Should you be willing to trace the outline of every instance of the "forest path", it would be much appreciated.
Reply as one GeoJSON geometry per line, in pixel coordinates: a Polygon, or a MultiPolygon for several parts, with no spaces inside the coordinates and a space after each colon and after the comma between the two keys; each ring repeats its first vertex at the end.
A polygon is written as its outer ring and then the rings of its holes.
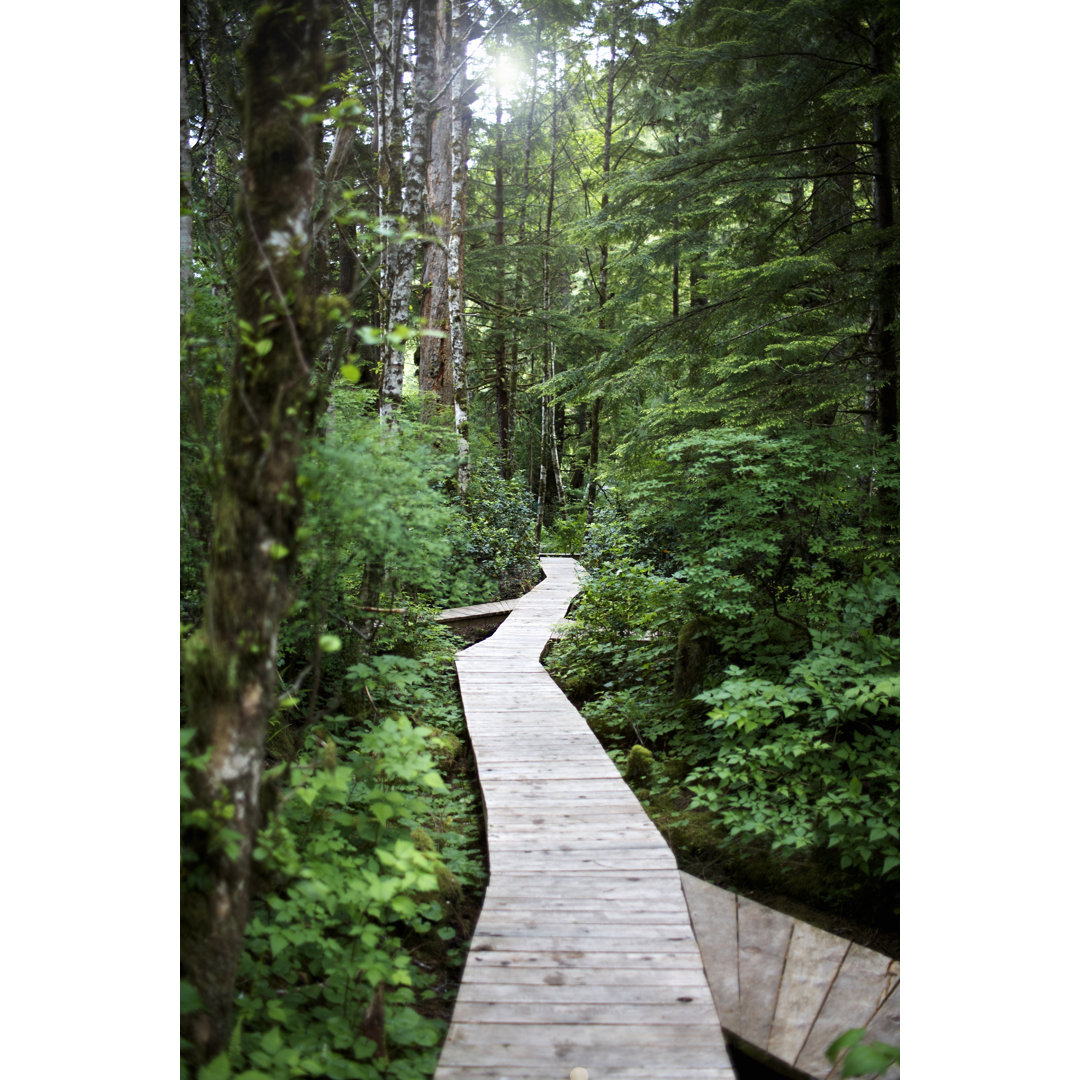
{"type": "Polygon", "coordinates": [[[735,1080],[673,855],[585,722],[540,664],[540,655],[579,588],[577,563],[571,558],[543,558],[544,581],[521,599],[492,637],[457,654],[458,677],[486,809],[491,877],[434,1080],[566,1080],[576,1068],[598,1080],[735,1080]]]}

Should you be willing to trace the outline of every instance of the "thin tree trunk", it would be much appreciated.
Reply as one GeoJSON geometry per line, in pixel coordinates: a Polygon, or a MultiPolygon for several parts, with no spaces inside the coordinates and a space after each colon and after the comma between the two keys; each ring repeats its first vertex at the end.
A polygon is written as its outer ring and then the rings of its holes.
{"type": "Polygon", "coordinates": [[[541,398],[541,425],[539,455],[539,474],[537,486],[537,514],[535,530],[535,539],[539,544],[544,523],[547,481],[547,455],[546,451],[548,438],[548,411],[545,397],[541,398]]]}
{"type": "MultiPolygon", "coordinates": [[[[180,262],[181,314],[187,310],[189,287],[193,272],[193,249],[191,195],[192,162],[190,146],[190,120],[187,83],[187,69],[188,65],[185,34],[181,34],[180,59],[180,262]]],[[[186,23],[186,4],[181,4],[182,20],[186,23]]]]}
{"type": "Polygon", "coordinates": [[[497,423],[501,476],[509,481],[513,474],[512,417],[513,412],[507,361],[507,347],[504,323],[505,291],[505,215],[502,106],[501,95],[496,92],[494,203],[494,236],[497,280],[495,300],[496,315],[493,332],[497,423]]]}
{"type": "Polygon", "coordinates": [[[464,256],[465,196],[467,176],[467,138],[468,116],[465,104],[467,27],[460,0],[452,0],[452,17],[455,65],[451,106],[451,231],[448,273],[450,316],[450,342],[453,371],[454,397],[454,423],[458,444],[458,490],[461,497],[467,494],[470,475],[468,429],[468,397],[464,307],[464,256]]]}
{"type": "Polygon", "coordinates": [[[452,160],[450,79],[453,69],[453,32],[447,0],[436,0],[435,63],[435,82],[442,93],[433,101],[430,119],[429,155],[427,165],[427,199],[429,213],[440,220],[428,222],[427,231],[435,237],[425,245],[422,279],[420,316],[424,325],[445,335],[441,337],[421,337],[417,347],[418,382],[420,391],[433,393],[439,410],[450,410],[453,405],[452,361],[449,340],[449,324],[448,251],[450,239],[452,160]]]}
{"type": "Polygon", "coordinates": [[[248,914],[251,852],[260,823],[259,796],[268,717],[275,704],[277,634],[280,621],[291,600],[290,576],[296,565],[296,535],[302,508],[296,467],[321,402],[312,387],[312,365],[322,336],[309,270],[317,182],[312,134],[295,96],[322,98],[328,74],[323,53],[327,10],[319,0],[266,4],[255,17],[245,53],[247,78],[243,101],[244,172],[239,222],[241,238],[234,289],[241,339],[236,351],[222,426],[222,481],[215,504],[215,530],[208,571],[204,626],[185,650],[184,686],[189,722],[196,728],[195,751],[210,750],[207,767],[190,778],[197,805],[209,815],[210,828],[189,828],[184,843],[198,855],[199,881],[187,880],[181,899],[181,972],[197,989],[204,1007],[181,1018],[195,1064],[209,1061],[225,1047],[230,1035],[235,979],[248,914]]]}
{"type": "MultiPolygon", "coordinates": [[[[552,47],[552,104],[548,188],[543,231],[542,266],[542,304],[544,331],[544,356],[541,368],[542,378],[545,382],[554,376],[554,349],[549,318],[551,307],[551,241],[557,156],[558,116],[558,53],[552,47]]],[[[553,406],[549,396],[542,395],[542,432],[540,452],[541,472],[540,522],[545,522],[547,495],[547,468],[550,463],[553,477],[556,468],[557,454],[555,447],[553,406]]],[[[561,487],[561,477],[552,486],[557,493],[561,487]]]]}
{"type": "MultiPolygon", "coordinates": [[[[404,0],[374,0],[375,31],[378,48],[376,67],[378,90],[378,117],[380,132],[378,164],[379,216],[384,223],[402,212],[402,174],[404,151],[404,117],[402,85],[404,0]]],[[[408,305],[412,274],[411,262],[415,252],[403,252],[400,244],[388,242],[382,256],[381,293],[385,315],[380,325],[386,333],[408,319],[408,305]],[[404,318],[400,318],[403,303],[405,312],[404,318]]],[[[404,353],[385,337],[380,348],[381,370],[380,417],[391,425],[402,400],[404,377],[404,353]]]]}
{"type": "MultiPolygon", "coordinates": [[[[611,149],[613,125],[614,90],[617,53],[617,25],[613,11],[609,40],[609,54],[606,83],[604,142],[602,173],[601,217],[609,204],[609,188],[611,168],[611,149]]],[[[599,431],[602,401],[602,396],[598,395],[593,402],[591,413],[591,430],[588,468],[589,480],[586,492],[586,523],[591,524],[593,519],[599,452],[599,431]]],[[[608,273],[609,248],[606,239],[601,241],[597,289],[598,293],[598,329],[602,332],[607,329],[608,273]]],[[[675,308],[678,303],[678,270],[676,261],[673,287],[675,308]]],[[[599,345],[597,351],[597,361],[600,357],[599,345]]]]}
{"type": "MultiPolygon", "coordinates": [[[[411,127],[409,159],[404,168],[404,183],[401,213],[408,235],[393,247],[388,262],[389,273],[387,329],[408,325],[418,244],[416,236],[423,224],[423,198],[426,170],[428,131],[434,85],[435,0],[412,0],[416,43],[416,63],[413,78],[413,111],[411,127]]],[[[390,424],[401,404],[404,378],[404,353],[387,341],[383,346],[383,390],[379,414],[390,424]]]]}

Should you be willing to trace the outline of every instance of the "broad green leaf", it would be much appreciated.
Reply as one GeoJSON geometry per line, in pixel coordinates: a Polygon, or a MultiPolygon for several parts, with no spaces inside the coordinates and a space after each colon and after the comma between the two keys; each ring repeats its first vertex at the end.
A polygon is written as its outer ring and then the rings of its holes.
{"type": "Polygon", "coordinates": [[[198,1074],[198,1080],[229,1080],[231,1073],[231,1068],[227,1052],[223,1052],[206,1065],[200,1068],[198,1074]]]}
{"type": "Polygon", "coordinates": [[[276,1025],[263,1035],[261,1042],[261,1046],[264,1051],[272,1055],[276,1054],[283,1047],[283,1039],[279,1028],[276,1025]]]}
{"type": "Polygon", "coordinates": [[[843,1078],[873,1075],[883,1072],[898,1058],[898,1054],[891,1048],[879,1043],[871,1045],[857,1045],[847,1052],[841,1074],[843,1078]]]}
{"type": "Polygon", "coordinates": [[[826,1050],[826,1055],[829,1061],[835,1064],[842,1051],[858,1045],[866,1033],[866,1027],[861,1027],[848,1030],[832,1042],[826,1050]]]}
{"type": "Polygon", "coordinates": [[[180,987],[180,1011],[181,1015],[202,1009],[203,1005],[200,996],[196,987],[187,980],[181,980],[180,987]]]}

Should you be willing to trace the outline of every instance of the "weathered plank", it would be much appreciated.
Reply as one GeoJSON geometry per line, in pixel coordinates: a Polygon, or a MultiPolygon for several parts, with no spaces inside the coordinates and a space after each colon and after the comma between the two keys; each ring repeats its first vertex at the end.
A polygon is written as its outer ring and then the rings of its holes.
{"type": "MultiPolygon", "coordinates": [[[[661,1074],[654,1068],[638,1068],[619,1065],[608,1065],[600,1073],[594,1061],[592,1072],[588,1072],[588,1080],[658,1080],[658,1075],[664,1080],[737,1080],[732,1067],[694,1068],[663,1068],[661,1074]]],[[[449,1066],[441,1065],[435,1075],[435,1080],[537,1080],[538,1072],[534,1066],[449,1066]]],[[[561,1071],[540,1074],[544,1080],[578,1080],[578,1075],[570,1076],[572,1067],[564,1064],[561,1071]]]]}
{"type": "Polygon", "coordinates": [[[738,963],[737,900],[736,895],[682,872],[680,878],[687,900],[692,923],[702,956],[712,994],[721,1022],[731,1030],[737,1030],[739,1023],[739,967],[738,963]]]}
{"type": "Polygon", "coordinates": [[[689,1024],[675,1026],[615,1024],[452,1023],[439,1061],[448,1065],[496,1065],[507,1062],[518,1064],[526,1063],[548,1068],[581,1066],[599,1072],[619,1064],[652,1067],[708,1067],[727,1063],[726,1052],[719,1024],[713,1023],[689,1024]]]}
{"type": "Polygon", "coordinates": [[[832,1067],[825,1055],[825,1050],[832,1041],[849,1029],[866,1025],[876,1012],[883,993],[888,989],[893,962],[888,957],[852,943],[801,1051],[795,1062],[796,1067],[817,1076],[826,1076],[832,1067]]]}
{"type": "MultiPolygon", "coordinates": [[[[715,1012],[711,1000],[666,1004],[645,1004],[605,1001],[601,1003],[558,1003],[533,1001],[528,1002],[527,1015],[530,1023],[549,1024],[612,1024],[653,1025],[708,1024],[715,1022],[715,1012]]],[[[468,1023],[520,1023],[523,1013],[522,1002],[496,1003],[464,1001],[455,1012],[455,1020],[468,1023]]]]}
{"type": "Polygon", "coordinates": [[[644,985],[677,989],[680,995],[695,996],[708,993],[708,987],[701,973],[695,968],[662,968],[646,965],[647,979],[642,979],[642,967],[577,967],[533,964],[522,966],[489,963],[490,954],[479,954],[485,958],[476,963],[470,955],[461,985],[515,985],[561,987],[603,986],[612,984],[623,985],[644,985]]]}
{"type": "Polygon", "coordinates": [[[686,988],[685,979],[681,985],[671,985],[618,982],[610,975],[604,982],[545,984],[537,984],[497,982],[485,983],[472,981],[462,984],[458,994],[458,1002],[538,1004],[545,1003],[568,1005],[576,1003],[590,1004],[663,1005],[699,1005],[704,999],[702,993],[686,988]]]}
{"type": "Polygon", "coordinates": [[[790,1063],[797,1060],[851,944],[846,940],[798,920],[794,924],[767,1050],[781,1060],[790,1063]]]}
{"type": "Polygon", "coordinates": [[[738,897],[737,917],[739,976],[739,1034],[756,1046],[767,1047],[785,960],[794,922],[791,917],[743,897],[738,897]]]}

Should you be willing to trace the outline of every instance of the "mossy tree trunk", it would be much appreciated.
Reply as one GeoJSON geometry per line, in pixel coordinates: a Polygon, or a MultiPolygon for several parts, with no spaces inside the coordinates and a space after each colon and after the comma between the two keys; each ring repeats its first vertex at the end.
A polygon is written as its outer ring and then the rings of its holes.
{"type": "Polygon", "coordinates": [[[245,51],[246,81],[243,98],[244,169],[239,212],[240,247],[234,285],[239,332],[222,426],[222,472],[217,496],[204,625],[185,650],[184,687],[189,723],[197,729],[196,748],[209,751],[208,765],[193,777],[194,796],[210,822],[208,829],[189,830],[184,843],[195,847],[198,870],[183,884],[181,916],[181,974],[196,987],[204,1008],[182,1018],[194,1063],[208,1062],[225,1048],[229,1039],[236,974],[248,914],[251,853],[260,823],[259,797],[268,717],[275,707],[277,633],[288,604],[301,506],[296,465],[323,401],[312,380],[312,365],[323,334],[309,267],[317,184],[314,155],[321,127],[304,120],[321,99],[328,76],[324,47],[327,18],[323,0],[265,4],[255,18],[245,51]]]}

